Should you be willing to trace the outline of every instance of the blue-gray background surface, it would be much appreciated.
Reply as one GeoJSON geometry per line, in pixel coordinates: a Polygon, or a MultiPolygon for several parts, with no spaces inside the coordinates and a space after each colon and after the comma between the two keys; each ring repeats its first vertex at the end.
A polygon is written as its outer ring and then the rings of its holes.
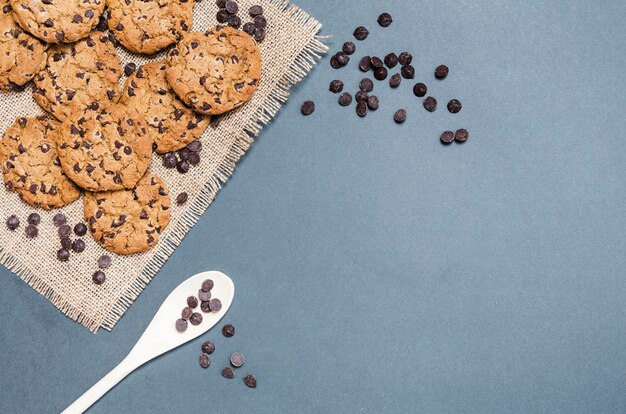
{"type": "Polygon", "coordinates": [[[226,340],[216,330],[203,337],[213,339],[218,347],[209,370],[198,368],[199,338],[139,369],[93,407],[92,413],[435,413],[458,412],[499,413],[626,413],[626,163],[625,140],[626,76],[626,3],[622,1],[424,1],[300,0],[298,4],[322,21],[332,50],[336,52],[358,24],[368,25],[372,34],[359,47],[348,70],[331,70],[327,57],[292,94],[288,103],[262,134],[211,207],[112,332],[93,334],[64,316],[18,278],[3,269],[0,273],[0,413],[58,413],[124,358],[166,295],[187,276],[209,269],[221,270],[233,277],[238,291],[226,321],[237,325],[236,337],[226,340]],[[405,79],[398,91],[376,82],[381,109],[361,120],[327,91],[329,81],[339,77],[353,93],[362,74],[355,69],[357,56],[411,50],[417,75],[441,104],[435,114],[426,113],[405,79]],[[245,352],[248,360],[232,382],[217,374],[234,350],[245,352]],[[468,128],[471,137],[465,145],[441,146],[437,138],[444,129],[468,128]],[[385,10],[394,14],[394,25],[384,30],[375,23],[377,15],[385,10]],[[314,98],[318,108],[311,117],[300,116],[300,103],[314,98]],[[444,103],[458,96],[464,104],[461,114],[450,115],[444,103]],[[447,80],[435,81],[432,69],[443,62],[451,68],[447,80]],[[259,386],[253,391],[240,382],[245,371],[257,375],[259,386]],[[393,124],[392,113],[403,105],[409,114],[404,125],[393,124]]]}

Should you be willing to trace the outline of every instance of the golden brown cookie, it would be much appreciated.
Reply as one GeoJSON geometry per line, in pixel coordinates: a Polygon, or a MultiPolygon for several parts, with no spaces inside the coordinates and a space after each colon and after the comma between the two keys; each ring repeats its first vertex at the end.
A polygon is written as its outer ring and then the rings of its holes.
{"type": "Polygon", "coordinates": [[[238,107],[249,100],[255,91],[261,75],[261,58],[259,49],[256,43],[248,34],[229,27],[216,27],[204,33],[194,32],[186,34],[177,45],[168,55],[168,67],[166,71],[166,78],[171,87],[180,98],[198,112],[211,115],[218,115],[238,107]]]}
{"type": "Polygon", "coordinates": [[[128,49],[137,53],[152,54],[176,42],[184,33],[189,31],[192,23],[192,14],[195,0],[107,0],[110,15],[108,26],[118,41],[128,49]]]}
{"type": "Polygon", "coordinates": [[[79,186],[90,191],[106,191],[133,188],[146,171],[151,160],[152,142],[148,136],[144,122],[136,116],[136,113],[129,111],[123,106],[119,105],[99,113],[69,118],[50,133],[57,145],[61,165],[66,174],[79,186]]]}
{"type": "Polygon", "coordinates": [[[122,73],[120,60],[108,36],[104,35],[98,38],[95,34],[72,45],[58,45],[49,49],[47,65],[45,69],[35,76],[34,81],[36,87],[33,93],[34,100],[45,110],[61,121],[75,114],[80,114],[88,110],[98,111],[113,105],[119,100],[120,94],[118,82],[122,73]]]}
{"type": "Polygon", "coordinates": [[[0,0],[0,89],[7,89],[13,87],[18,87],[25,84],[33,78],[46,64],[46,53],[47,45],[23,30],[19,27],[13,18],[12,7],[9,3],[9,0],[0,0]]]}
{"type": "Polygon", "coordinates": [[[195,113],[180,100],[171,89],[165,78],[166,65],[164,61],[148,63],[138,68],[136,72],[127,79],[122,94],[121,103],[125,104],[129,109],[135,110],[148,126],[148,133],[156,145],[156,151],[160,154],[176,151],[184,147],[191,142],[198,139],[209,125],[210,117],[205,115],[195,113]]]}
{"type": "Polygon", "coordinates": [[[107,250],[120,254],[130,254],[144,252],[154,247],[157,243],[162,232],[168,224],[170,219],[170,199],[167,186],[160,178],[148,172],[144,175],[133,189],[96,193],[86,193],[84,200],[84,217],[88,224],[93,238],[107,250]]]}
{"type": "Polygon", "coordinates": [[[75,185],[63,172],[57,155],[56,144],[50,137],[49,132],[59,124],[55,121],[50,121],[47,115],[34,118],[18,118],[5,133],[0,143],[0,160],[7,190],[16,191],[25,202],[33,206],[48,209],[64,206],[74,201],[80,197],[80,191],[75,185]]]}
{"type": "Polygon", "coordinates": [[[105,0],[10,0],[17,21],[23,28],[35,36],[49,43],[72,43],[86,37],[97,24],[105,6],[105,0]]]}

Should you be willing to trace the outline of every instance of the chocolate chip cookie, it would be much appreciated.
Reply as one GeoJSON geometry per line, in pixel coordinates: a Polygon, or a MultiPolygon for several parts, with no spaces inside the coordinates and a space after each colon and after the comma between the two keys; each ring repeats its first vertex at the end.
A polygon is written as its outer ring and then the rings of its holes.
{"type": "Polygon", "coordinates": [[[10,0],[17,22],[26,30],[35,36],[49,43],[72,43],[86,37],[97,24],[105,6],[105,0],[10,0]]]}
{"type": "Polygon", "coordinates": [[[56,144],[50,137],[49,132],[59,124],[55,121],[50,121],[47,115],[34,118],[18,118],[5,133],[0,143],[0,160],[4,177],[5,188],[10,191],[16,191],[25,202],[33,206],[48,209],[64,206],[71,203],[80,197],[80,191],[68,178],[63,172],[57,155],[56,144]]]}
{"type": "Polygon", "coordinates": [[[119,105],[96,114],[92,112],[66,119],[59,127],[51,131],[50,135],[56,142],[62,167],[66,174],[79,186],[90,191],[106,191],[133,188],[146,171],[151,160],[152,144],[143,121],[134,113],[123,106],[119,105]]]}
{"type": "Polygon", "coordinates": [[[107,0],[110,13],[108,24],[109,29],[113,32],[117,40],[128,49],[137,53],[152,54],[177,41],[191,26],[194,0],[155,0],[151,1],[139,0],[107,0]]]}
{"type": "Polygon", "coordinates": [[[128,108],[137,112],[139,117],[145,121],[148,133],[156,145],[156,151],[161,154],[176,151],[184,147],[191,142],[197,140],[209,125],[210,117],[195,113],[181,101],[171,89],[165,78],[166,63],[162,61],[149,63],[138,68],[135,73],[127,79],[122,94],[121,103],[125,104],[128,108]]]}
{"type": "Polygon", "coordinates": [[[168,67],[166,71],[166,78],[171,87],[180,98],[198,112],[211,115],[217,115],[238,107],[249,100],[255,91],[261,75],[261,58],[259,49],[256,43],[248,34],[229,27],[216,27],[204,33],[194,32],[185,34],[177,46],[168,53],[168,67]]]}
{"type": "Polygon", "coordinates": [[[157,243],[161,233],[169,223],[170,217],[170,199],[167,186],[160,178],[147,172],[133,189],[98,193],[86,193],[84,200],[84,217],[89,226],[93,238],[107,250],[120,254],[130,254],[144,252],[154,247],[157,243]]]}
{"type": "Polygon", "coordinates": [[[0,0],[0,88],[5,89],[18,87],[23,85],[32,79],[46,64],[46,53],[47,45],[20,28],[13,18],[12,6],[9,4],[9,0],[0,0]]]}
{"type": "Polygon", "coordinates": [[[86,111],[99,111],[119,101],[120,93],[118,82],[122,73],[120,60],[108,36],[103,35],[99,37],[89,37],[74,44],[68,45],[57,45],[49,49],[46,68],[34,77],[35,88],[33,94],[35,101],[45,110],[61,121],[73,114],[79,114],[86,111]]]}

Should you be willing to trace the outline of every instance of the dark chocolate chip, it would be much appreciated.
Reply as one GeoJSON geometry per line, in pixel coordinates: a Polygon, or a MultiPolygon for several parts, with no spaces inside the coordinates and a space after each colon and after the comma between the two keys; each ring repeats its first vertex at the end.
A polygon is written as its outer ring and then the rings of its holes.
{"type": "Polygon", "coordinates": [[[218,312],[221,310],[222,306],[220,299],[216,298],[214,298],[209,301],[209,309],[213,312],[218,312]]]}
{"type": "Polygon", "coordinates": [[[129,62],[124,68],[124,74],[127,76],[131,76],[134,72],[136,69],[136,64],[132,62],[129,62]]]}
{"type": "Polygon", "coordinates": [[[359,67],[361,71],[366,72],[370,70],[371,68],[371,57],[369,56],[365,56],[361,58],[359,62],[359,67]]]}
{"type": "Polygon", "coordinates": [[[440,141],[445,144],[450,144],[454,139],[454,133],[451,131],[445,131],[441,134],[440,138],[440,141]]]}
{"type": "Polygon", "coordinates": [[[373,91],[374,87],[374,84],[372,80],[368,78],[363,78],[360,82],[359,86],[360,90],[365,92],[369,92],[373,91]]]}
{"type": "Polygon", "coordinates": [[[412,61],[413,57],[412,56],[409,52],[401,52],[399,56],[399,62],[401,66],[409,65],[412,61]]]}
{"type": "Polygon", "coordinates": [[[371,57],[371,67],[375,69],[382,68],[384,67],[384,62],[378,57],[375,56],[371,57]]]}
{"type": "Polygon", "coordinates": [[[59,237],[68,237],[71,233],[71,228],[69,225],[65,224],[60,226],[59,225],[58,232],[59,237]]]}
{"type": "Polygon", "coordinates": [[[343,92],[338,99],[339,104],[342,106],[348,106],[352,103],[352,99],[353,99],[350,93],[346,92],[343,92]]]}
{"type": "Polygon", "coordinates": [[[384,13],[380,14],[377,20],[377,21],[381,27],[388,27],[393,21],[392,16],[388,13],[384,13]]]}
{"type": "Polygon", "coordinates": [[[228,367],[224,368],[223,368],[221,372],[222,377],[229,379],[233,379],[235,376],[235,374],[232,368],[228,367]]]}
{"type": "Polygon", "coordinates": [[[342,47],[342,51],[348,55],[352,55],[356,50],[356,46],[355,45],[353,42],[348,41],[344,43],[342,47]]]}
{"type": "Polygon", "coordinates": [[[61,213],[58,213],[53,216],[53,224],[57,227],[66,224],[67,220],[66,216],[65,215],[61,213]]]}
{"type": "Polygon", "coordinates": [[[31,224],[28,224],[25,228],[25,233],[28,238],[36,238],[38,235],[38,229],[35,225],[31,224]]]}
{"type": "Polygon", "coordinates": [[[209,341],[204,341],[201,346],[202,352],[203,352],[210,355],[211,354],[215,351],[215,346],[213,342],[209,341]]]}
{"type": "Polygon", "coordinates": [[[427,88],[425,84],[420,82],[419,82],[414,85],[413,90],[414,95],[418,97],[422,97],[426,95],[427,91],[427,88]]]}
{"type": "Polygon", "coordinates": [[[210,301],[205,301],[201,302],[201,308],[202,312],[208,313],[211,312],[210,305],[210,301]]]}
{"type": "Polygon", "coordinates": [[[189,320],[192,325],[196,326],[200,324],[202,322],[203,318],[201,314],[196,312],[194,312],[191,316],[189,320]]]}
{"type": "Polygon", "coordinates": [[[98,262],[98,266],[102,269],[106,269],[106,268],[110,267],[110,266],[112,262],[111,257],[105,254],[101,256],[100,257],[97,262],[98,262]]]}
{"type": "Polygon", "coordinates": [[[338,52],[335,56],[336,59],[339,65],[342,67],[346,66],[349,63],[350,59],[350,58],[346,53],[342,52],[338,52]]]}
{"type": "Polygon", "coordinates": [[[72,245],[72,240],[68,237],[62,237],[60,238],[61,246],[62,248],[69,251],[71,249],[72,245]]]}
{"type": "Polygon", "coordinates": [[[57,251],[57,259],[60,261],[65,262],[69,260],[70,254],[68,250],[62,248],[57,251]]]}
{"type": "Polygon", "coordinates": [[[188,326],[188,322],[186,320],[182,319],[178,319],[175,324],[176,329],[178,332],[182,332],[186,331],[188,326]]]}
{"type": "Polygon", "coordinates": [[[332,81],[331,82],[329,88],[330,91],[334,93],[339,93],[343,90],[343,86],[344,86],[343,82],[339,80],[334,80],[332,81]]]}
{"type": "Polygon", "coordinates": [[[379,100],[377,96],[376,96],[373,95],[368,97],[367,103],[369,110],[377,110],[379,106],[379,100]]]}
{"type": "Polygon", "coordinates": [[[394,121],[397,123],[403,123],[406,119],[406,110],[404,109],[400,109],[396,111],[394,115],[394,121]]]}
{"type": "Polygon", "coordinates": [[[406,66],[402,66],[401,71],[402,76],[406,79],[413,79],[415,76],[415,70],[413,66],[411,65],[404,65],[406,66]]]}
{"type": "Polygon", "coordinates": [[[263,7],[259,5],[254,5],[249,8],[249,12],[250,16],[254,17],[263,14],[263,7]]]}
{"type": "Polygon", "coordinates": [[[361,101],[357,103],[356,108],[356,112],[359,117],[362,117],[366,116],[368,109],[367,102],[365,101],[361,101]]]}
{"type": "Polygon", "coordinates": [[[465,129],[459,129],[455,132],[454,137],[454,138],[457,142],[461,143],[465,142],[469,138],[469,134],[467,130],[465,129]]]}
{"type": "Polygon", "coordinates": [[[166,153],[163,157],[163,166],[166,168],[170,169],[175,168],[178,162],[178,160],[175,154],[173,153],[166,153]]]}
{"type": "Polygon", "coordinates": [[[355,98],[357,102],[366,101],[368,97],[368,93],[360,90],[355,94],[355,98]]]}
{"type": "Polygon", "coordinates": [[[27,222],[32,225],[36,226],[40,224],[41,220],[41,218],[39,214],[37,213],[31,213],[28,217],[27,222]]]}
{"type": "Polygon", "coordinates": [[[301,109],[302,114],[306,116],[310,115],[314,112],[315,108],[315,104],[312,100],[307,100],[302,104],[301,109]]]}
{"type": "Polygon", "coordinates": [[[401,76],[399,73],[395,73],[397,74],[392,75],[389,81],[389,83],[390,87],[394,88],[399,86],[401,82],[401,76]]]}
{"type": "Polygon", "coordinates": [[[241,367],[244,363],[245,362],[245,358],[243,354],[239,352],[235,352],[231,355],[230,360],[230,362],[233,367],[237,368],[241,367]]]}
{"type": "Polygon", "coordinates": [[[222,329],[222,333],[225,337],[229,338],[235,335],[235,328],[234,326],[230,324],[225,324],[222,329]]]}
{"type": "Polygon", "coordinates": [[[383,68],[379,68],[374,71],[374,76],[376,80],[382,81],[386,79],[388,75],[388,72],[386,68],[382,67],[383,68]]]}
{"type": "Polygon", "coordinates": [[[224,7],[228,13],[232,14],[236,14],[238,11],[238,6],[236,2],[231,0],[227,0],[224,7]]]}
{"type": "Polygon", "coordinates": [[[201,286],[201,290],[205,292],[210,292],[214,286],[214,282],[210,279],[207,279],[203,281],[201,286]]]}
{"type": "Polygon", "coordinates": [[[455,114],[461,111],[462,107],[462,106],[461,102],[457,99],[453,99],[448,102],[447,107],[449,112],[455,114]]]}
{"type": "Polygon", "coordinates": [[[187,299],[187,305],[191,308],[196,308],[198,305],[198,299],[194,296],[189,296],[187,299]]]}
{"type": "Polygon", "coordinates": [[[183,192],[177,195],[179,196],[176,197],[176,201],[178,205],[180,205],[185,204],[188,199],[188,194],[185,192],[183,192]]]}
{"type": "Polygon", "coordinates": [[[193,312],[192,308],[188,306],[186,308],[185,306],[181,312],[181,318],[187,320],[190,318],[193,312]]]}
{"type": "Polygon", "coordinates": [[[248,375],[244,376],[243,381],[246,386],[250,388],[256,388],[257,384],[256,378],[252,375],[250,374],[246,374],[248,375]]]}
{"type": "Polygon", "coordinates": [[[436,110],[437,104],[437,100],[433,97],[430,96],[424,99],[423,105],[426,110],[430,112],[434,112],[436,110]]]}
{"type": "Polygon", "coordinates": [[[445,65],[439,65],[435,70],[435,77],[440,80],[446,78],[448,74],[449,70],[447,66],[445,65]]]}
{"type": "Polygon", "coordinates": [[[360,26],[355,29],[354,33],[353,33],[355,38],[360,41],[365,40],[369,34],[369,32],[365,27],[361,26],[360,26]]]}
{"type": "Polygon", "coordinates": [[[80,253],[84,251],[86,247],[86,245],[85,243],[81,238],[77,239],[72,242],[71,249],[76,253],[80,253]]]}
{"type": "Polygon", "coordinates": [[[199,300],[203,302],[208,301],[211,299],[211,292],[208,291],[206,292],[200,289],[198,292],[198,296],[199,300]]]}
{"type": "Polygon", "coordinates": [[[390,69],[395,67],[398,63],[398,58],[396,54],[394,53],[390,53],[385,56],[384,61],[385,65],[390,69]]]}
{"type": "Polygon", "coordinates": [[[190,167],[189,163],[187,161],[181,160],[176,164],[176,168],[178,172],[184,174],[188,172],[190,167]]]}

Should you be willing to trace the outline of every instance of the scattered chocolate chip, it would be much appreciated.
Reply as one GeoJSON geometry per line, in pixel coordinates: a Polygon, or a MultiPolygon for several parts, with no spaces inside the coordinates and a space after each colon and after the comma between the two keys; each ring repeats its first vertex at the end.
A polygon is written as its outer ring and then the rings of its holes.
{"type": "Polygon", "coordinates": [[[236,14],[238,11],[238,6],[236,2],[231,0],[227,0],[224,7],[228,13],[232,14],[236,14]]]}
{"type": "Polygon", "coordinates": [[[209,341],[205,341],[201,346],[202,352],[210,355],[211,354],[215,351],[215,346],[213,342],[209,341]]]}
{"type": "Polygon", "coordinates": [[[396,111],[394,115],[394,121],[397,123],[403,123],[406,119],[406,110],[404,109],[400,109],[396,111]]]}
{"type": "Polygon", "coordinates": [[[203,368],[208,368],[211,363],[211,357],[207,354],[203,352],[202,354],[201,352],[198,362],[200,362],[200,366],[203,368]]]}
{"type": "Polygon", "coordinates": [[[251,36],[253,36],[256,29],[256,27],[253,22],[248,22],[243,25],[242,30],[247,33],[251,36]]]}
{"type": "Polygon", "coordinates": [[[88,229],[86,225],[83,223],[79,223],[74,226],[74,232],[77,236],[81,237],[85,235],[86,234],[88,229]]]}
{"type": "Polygon", "coordinates": [[[187,320],[190,318],[193,312],[192,308],[190,307],[185,307],[181,312],[181,318],[187,320]]]}
{"type": "Polygon", "coordinates": [[[254,5],[249,8],[249,13],[251,17],[253,17],[264,14],[263,13],[263,7],[259,5],[254,5]]]}
{"type": "Polygon", "coordinates": [[[368,94],[368,93],[361,90],[360,90],[355,94],[355,98],[357,102],[366,101],[369,95],[368,94]]]}
{"type": "Polygon", "coordinates": [[[414,95],[418,97],[422,97],[426,95],[427,91],[427,88],[425,84],[420,82],[414,85],[413,90],[414,95]]]}
{"type": "Polygon", "coordinates": [[[61,237],[60,239],[60,243],[62,248],[69,251],[71,249],[72,245],[72,240],[68,237],[61,237]]]}
{"type": "Polygon", "coordinates": [[[178,163],[178,159],[174,153],[166,153],[163,157],[163,166],[166,168],[170,169],[175,168],[177,163],[178,163]]]}
{"type": "Polygon", "coordinates": [[[368,37],[369,33],[369,32],[365,27],[361,26],[360,26],[355,29],[354,33],[353,33],[355,38],[360,41],[364,40],[368,37]]]}
{"type": "Polygon", "coordinates": [[[196,165],[200,163],[200,155],[197,153],[191,153],[190,155],[189,153],[188,162],[192,165],[196,165]]]}
{"type": "Polygon", "coordinates": [[[356,50],[356,46],[355,45],[353,42],[348,41],[344,43],[342,47],[342,51],[348,55],[352,55],[356,50]]]}
{"type": "Polygon", "coordinates": [[[454,139],[458,142],[461,143],[465,142],[469,138],[469,134],[467,130],[462,128],[457,130],[454,135],[454,139]]]}
{"type": "Polygon", "coordinates": [[[176,322],[175,326],[177,331],[179,332],[183,332],[187,330],[188,324],[188,323],[186,320],[182,319],[177,319],[176,322]]]}
{"type": "Polygon", "coordinates": [[[366,72],[370,70],[371,68],[371,57],[369,56],[365,56],[361,58],[359,62],[359,67],[361,71],[366,72]]]}
{"type": "Polygon", "coordinates": [[[441,142],[445,144],[450,144],[454,139],[454,133],[451,131],[445,131],[441,134],[440,138],[441,142]]]}
{"type": "Polygon", "coordinates": [[[222,329],[222,333],[225,337],[229,338],[235,335],[235,328],[234,326],[230,324],[225,324],[222,329]]]}
{"type": "Polygon", "coordinates": [[[386,68],[382,67],[377,69],[374,72],[374,76],[376,80],[382,81],[386,79],[388,75],[388,72],[386,68]]]}
{"type": "Polygon", "coordinates": [[[190,167],[189,163],[187,161],[181,160],[176,164],[176,168],[179,173],[184,174],[188,172],[190,167]]]}
{"type": "Polygon", "coordinates": [[[377,110],[379,106],[379,99],[377,98],[378,97],[373,95],[368,97],[367,103],[369,110],[377,110]]]}
{"type": "Polygon", "coordinates": [[[399,86],[401,82],[401,76],[399,73],[395,73],[397,74],[392,75],[389,81],[389,83],[390,87],[395,88],[399,86]]]}
{"type": "Polygon", "coordinates": [[[388,13],[384,13],[380,14],[377,20],[378,24],[382,27],[386,27],[390,26],[393,21],[392,16],[388,13]]]}
{"type": "Polygon", "coordinates": [[[338,100],[338,101],[341,106],[347,106],[351,104],[353,99],[350,93],[346,92],[345,92],[341,94],[338,100]]]}
{"type": "Polygon", "coordinates": [[[310,115],[314,112],[315,108],[315,104],[313,101],[307,100],[302,104],[301,109],[302,114],[306,116],[310,115]]]}
{"type": "Polygon", "coordinates": [[[97,262],[99,267],[102,269],[106,269],[106,268],[110,267],[110,266],[112,262],[111,257],[105,254],[101,256],[100,257],[97,262]]]}
{"type": "Polygon", "coordinates": [[[440,80],[446,78],[448,74],[449,70],[447,66],[445,65],[439,65],[435,70],[435,77],[440,80]]]}
{"type": "Polygon", "coordinates": [[[375,56],[371,57],[371,67],[375,69],[382,68],[384,67],[384,62],[378,57],[375,56]]]}
{"type": "Polygon", "coordinates": [[[41,221],[41,218],[39,214],[37,213],[32,213],[28,216],[27,221],[28,223],[35,226],[39,225],[41,221]]]}
{"type": "Polygon", "coordinates": [[[124,66],[124,74],[128,77],[132,75],[136,69],[136,64],[132,62],[131,62],[124,66]]]}
{"type": "Polygon", "coordinates": [[[338,80],[335,80],[331,81],[329,88],[330,91],[334,93],[338,93],[342,91],[344,85],[342,81],[338,80]]]}
{"type": "Polygon", "coordinates": [[[437,100],[433,97],[429,96],[423,101],[423,105],[426,110],[430,112],[434,112],[436,110],[437,104],[437,100]]]}
{"type": "Polygon", "coordinates": [[[201,289],[202,291],[207,292],[211,291],[214,286],[214,282],[210,279],[207,279],[202,282],[201,289]]]}
{"type": "Polygon", "coordinates": [[[413,66],[411,65],[404,65],[406,66],[402,66],[401,71],[402,76],[406,79],[413,79],[415,76],[415,70],[413,66]]]}
{"type": "Polygon", "coordinates": [[[207,313],[211,312],[210,305],[210,301],[205,301],[201,302],[201,308],[202,312],[207,313]]]}
{"type": "Polygon", "coordinates": [[[61,213],[58,213],[53,216],[53,224],[57,227],[66,224],[67,220],[65,215],[61,213]]]}
{"type": "Polygon", "coordinates": [[[350,59],[350,58],[346,53],[342,52],[338,52],[335,56],[340,66],[343,67],[347,65],[349,63],[350,59]]]}
{"type": "Polygon", "coordinates": [[[185,192],[183,192],[177,195],[179,196],[176,197],[176,201],[178,205],[181,205],[187,202],[188,198],[188,194],[185,192]]]}
{"type": "Polygon", "coordinates": [[[202,322],[203,318],[201,314],[196,312],[194,312],[191,316],[189,320],[192,325],[196,326],[200,324],[202,322]]]}
{"type": "Polygon", "coordinates": [[[337,59],[338,58],[334,55],[333,55],[330,60],[330,64],[332,68],[337,69],[341,68],[341,66],[337,59]]]}
{"type": "Polygon", "coordinates": [[[187,299],[187,305],[192,309],[197,307],[198,305],[198,299],[194,296],[189,296],[187,299]]]}
{"type": "Polygon", "coordinates": [[[384,61],[385,65],[390,69],[396,67],[398,63],[398,58],[396,54],[394,53],[389,53],[389,54],[385,56],[384,61]]]}
{"type": "Polygon", "coordinates": [[[221,369],[221,375],[225,378],[229,379],[233,379],[235,376],[235,374],[232,368],[228,367],[221,369]]]}
{"type": "Polygon", "coordinates": [[[211,298],[211,292],[207,291],[206,292],[200,289],[198,292],[198,297],[201,302],[205,302],[210,300],[211,298]]]}
{"type": "Polygon", "coordinates": [[[399,62],[401,66],[409,65],[412,61],[413,57],[412,56],[409,52],[401,52],[399,56],[399,62]]]}
{"type": "Polygon", "coordinates": [[[69,225],[65,224],[63,225],[61,225],[58,229],[58,233],[59,237],[68,237],[71,233],[71,228],[69,225]]]}
{"type": "Polygon", "coordinates": [[[187,145],[187,147],[186,147],[189,151],[197,153],[201,151],[202,149],[202,143],[200,140],[196,140],[187,145]]]}
{"type": "Polygon", "coordinates": [[[73,241],[71,246],[72,250],[76,253],[81,253],[85,250],[86,246],[85,242],[81,239],[77,239],[73,241]]]}
{"type": "Polygon", "coordinates": [[[360,82],[359,86],[360,90],[365,92],[369,92],[373,91],[374,87],[374,84],[372,80],[368,78],[363,78],[360,82]]]}
{"type": "Polygon", "coordinates": [[[218,312],[221,310],[222,306],[220,299],[216,298],[214,298],[209,301],[209,309],[213,312],[218,312]]]}
{"type": "Polygon", "coordinates": [[[241,367],[244,363],[245,362],[245,358],[243,354],[239,352],[235,352],[231,355],[230,360],[230,362],[233,367],[237,368],[241,367]]]}
{"type": "Polygon", "coordinates": [[[31,224],[30,224],[25,227],[25,233],[28,238],[36,238],[38,235],[38,229],[35,225],[31,224]]]}
{"type": "Polygon", "coordinates": [[[356,112],[359,117],[365,117],[367,113],[368,109],[367,102],[365,101],[361,101],[357,103],[356,108],[356,112]]]}
{"type": "Polygon", "coordinates": [[[449,112],[455,114],[461,111],[462,107],[462,105],[460,101],[456,99],[453,99],[448,102],[447,107],[449,112]]]}
{"type": "Polygon", "coordinates": [[[248,375],[244,376],[243,381],[246,386],[250,388],[256,388],[257,384],[256,378],[252,375],[250,374],[246,374],[248,375]]]}

